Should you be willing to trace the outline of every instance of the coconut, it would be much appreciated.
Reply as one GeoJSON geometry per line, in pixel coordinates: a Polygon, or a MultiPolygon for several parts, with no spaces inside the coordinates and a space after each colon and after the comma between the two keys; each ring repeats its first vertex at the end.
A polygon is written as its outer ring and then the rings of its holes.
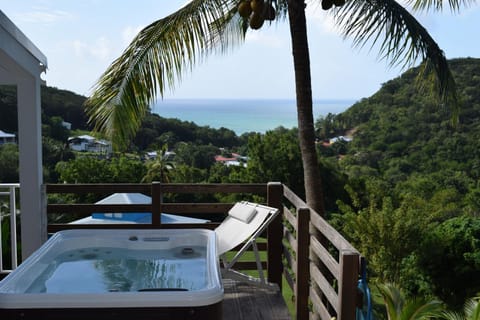
{"type": "Polygon", "coordinates": [[[321,6],[322,4],[322,9],[326,10],[330,10],[328,9],[332,8],[333,4],[333,0],[322,0],[321,6]]]}
{"type": "Polygon", "coordinates": [[[252,0],[250,3],[252,11],[255,13],[261,14],[263,12],[264,6],[264,1],[262,0],[252,0]]]}
{"type": "Polygon", "coordinates": [[[250,20],[250,26],[251,28],[256,30],[261,28],[262,27],[265,20],[262,14],[259,14],[254,12],[251,17],[250,20]]]}
{"type": "Polygon", "coordinates": [[[240,15],[241,16],[245,18],[248,18],[252,12],[250,1],[243,1],[239,4],[238,8],[238,12],[240,15]]]}

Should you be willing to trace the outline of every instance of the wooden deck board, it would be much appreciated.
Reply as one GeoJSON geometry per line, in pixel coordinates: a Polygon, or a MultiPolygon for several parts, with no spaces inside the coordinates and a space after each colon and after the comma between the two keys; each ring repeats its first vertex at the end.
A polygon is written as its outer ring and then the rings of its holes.
{"type": "Polygon", "coordinates": [[[228,279],[223,279],[225,294],[223,304],[223,319],[228,320],[270,320],[291,320],[287,307],[279,290],[266,289],[260,288],[247,284],[228,279]]]}

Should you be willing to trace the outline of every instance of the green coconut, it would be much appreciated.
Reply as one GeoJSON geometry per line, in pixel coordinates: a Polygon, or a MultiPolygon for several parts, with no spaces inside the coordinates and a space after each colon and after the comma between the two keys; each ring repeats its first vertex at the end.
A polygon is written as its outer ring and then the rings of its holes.
{"type": "Polygon", "coordinates": [[[322,0],[322,4],[321,2],[322,8],[324,10],[328,10],[332,8],[333,4],[333,0],[322,0]]]}
{"type": "Polygon", "coordinates": [[[256,13],[254,12],[251,17],[249,23],[251,28],[256,30],[261,28],[263,26],[265,19],[261,13],[256,13]]]}
{"type": "Polygon", "coordinates": [[[265,5],[263,0],[252,0],[250,3],[252,11],[255,13],[260,14],[262,13],[265,5]]]}
{"type": "Polygon", "coordinates": [[[238,12],[240,15],[241,16],[245,18],[248,18],[252,12],[250,1],[243,1],[239,4],[238,8],[238,12]]]}

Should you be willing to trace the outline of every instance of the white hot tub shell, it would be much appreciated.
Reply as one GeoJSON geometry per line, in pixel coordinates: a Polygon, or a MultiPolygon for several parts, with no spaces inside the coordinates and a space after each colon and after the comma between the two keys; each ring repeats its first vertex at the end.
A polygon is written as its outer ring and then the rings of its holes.
{"type": "Polygon", "coordinates": [[[221,319],[222,309],[223,291],[216,248],[216,237],[213,231],[201,229],[160,229],[156,230],[69,230],[56,233],[47,242],[0,283],[0,318],[5,319],[143,319],[169,319],[221,319]]]}

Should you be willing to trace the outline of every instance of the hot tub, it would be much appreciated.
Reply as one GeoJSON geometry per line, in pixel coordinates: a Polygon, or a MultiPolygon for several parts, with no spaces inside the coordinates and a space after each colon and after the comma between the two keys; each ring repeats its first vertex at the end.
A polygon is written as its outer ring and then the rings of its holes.
{"type": "Polygon", "coordinates": [[[203,319],[222,319],[222,309],[223,290],[216,251],[216,239],[214,231],[199,229],[169,229],[167,230],[69,230],[56,233],[46,243],[0,283],[0,319],[7,319],[203,319]]]}

